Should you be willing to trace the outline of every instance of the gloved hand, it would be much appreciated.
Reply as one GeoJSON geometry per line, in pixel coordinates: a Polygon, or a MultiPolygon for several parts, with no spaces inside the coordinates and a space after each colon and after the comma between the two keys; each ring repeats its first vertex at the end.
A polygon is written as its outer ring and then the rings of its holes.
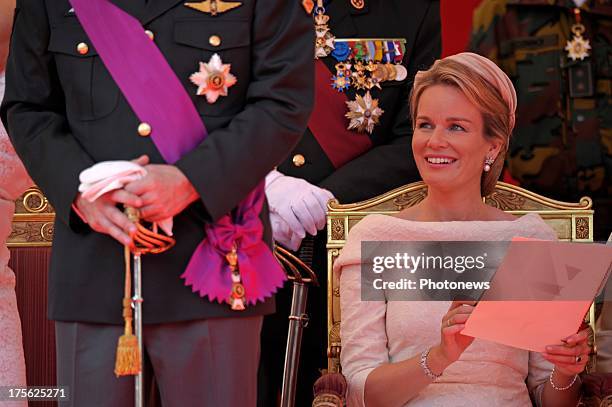
{"type": "Polygon", "coordinates": [[[301,237],[292,232],[292,231],[288,224],[276,213],[270,211],[270,217],[271,225],[273,232],[273,237],[276,242],[279,243],[286,248],[294,251],[298,250],[301,244],[303,237],[301,237]]]}
{"type": "Polygon", "coordinates": [[[271,215],[276,215],[287,224],[292,234],[297,236],[301,241],[307,233],[314,235],[326,225],[326,210],[327,202],[335,197],[331,192],[313,185],[303,179],[287,176],[274,169],[266,177],[266,185],[265,190],[270,208],[274,239],[286,245],[287,240],[295,242],[296,237],[289,237],[284,226],[271,215]],[[274,229],[274,223],[278,225],[274,229]]]}

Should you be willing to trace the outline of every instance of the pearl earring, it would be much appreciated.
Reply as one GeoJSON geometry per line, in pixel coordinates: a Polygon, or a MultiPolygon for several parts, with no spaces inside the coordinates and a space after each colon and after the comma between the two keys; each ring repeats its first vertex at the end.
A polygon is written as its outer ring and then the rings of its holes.
{"type": "Polygon", "coordinates": [[[485,160],[484,170],[485,172],[489,172],[491,168],[491,166],[495,161],[496,160],[490,157],[487,157],[485,160]]]}

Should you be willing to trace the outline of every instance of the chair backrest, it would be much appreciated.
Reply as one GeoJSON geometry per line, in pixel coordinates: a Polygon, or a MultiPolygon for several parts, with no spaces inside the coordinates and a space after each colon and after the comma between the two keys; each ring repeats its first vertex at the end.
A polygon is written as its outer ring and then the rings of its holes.
{"type": "MultiPolygon", "coordinates": [[[[328,286],[327,298],[328,302],[328,372],[340,372],[340,351],[341,347],[340,328],[340,298],[339,279],[332,274],[333,264],[345,243],[350,229],[364,217],[371,214],[394,214],[423,200],[427,194],[427,186],[422,182],[416,182],[396,189],[369,200],[350,204],[340,204],[336,201],[331,201],[328,206],[327,224],[328,286]]],[[[538,213],[556,232],[560,241],[593,242],[593,219],[592,200],[584,196],[579,203],[569,203],[553,200],[507,183],[498,182],[493,193],[484,199],[487,204],[517,216],[521,216],[530,213],[538,213]]],[[[594,316],[594,307],[590,308],[589,321],[593,326],[594,316]]]]}
{"type": "Polygon", "coordinates": [[[53,236],[53,227],[55,216],[54,210],[39,188],[34,186],[25,191],[20,198],[15,201],[15,212],[12,223],[12,231],[8,238],[7,243],[7,247],[51,247],[53,236]]]}

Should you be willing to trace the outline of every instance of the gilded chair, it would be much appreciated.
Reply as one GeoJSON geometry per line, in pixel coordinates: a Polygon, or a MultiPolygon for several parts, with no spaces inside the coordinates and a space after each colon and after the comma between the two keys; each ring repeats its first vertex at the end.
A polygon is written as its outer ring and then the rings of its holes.
{"type": "MultiPolygon", "coordinates": [[[[16,286],[17,301],[21,319],[28,386],[55,386],[55,340],[53,323],[47,319],[47,273],[53,236],[54,210],[38,188],[32,186],[15,202],[16,206],[12,224],[12,231],[7,241],[11,254],[9,265],[15,272],[17,281],[16,286]]],[[[37,402],[44,407],[56,406],[54,401],[37,402]]]]}
{"type": "MultiPolygon", "coordinates": [[[[345,244],[349,231],[365,216],[371,214],[393,214],[418,203],[427,196],[427,186],[422,182],[417,182],[395,189],[377,197],[365,201],[349,204],[341,204],[334,200],[328,204],[327,231],[328,271],[327,269],[328,287],[327,299],[328,303],[328,341],[327,348],[329,373],[341,373],[340,358],[341,343],[340,328],[341,317],[339,280],[332,272],[333,264],[345,244]]],[[[556,201],[507,183],[498,182],[494,192],[483,200],[488,204],[517,216],[521,216],[533,212],[538,213],[556,232],[560,241],[585,242],[593,242],[593,220],[592,199],[584,197],[577,203],[571,203],[556,201]]],[[[595,310],[592,306],[588,316],[589,323],[594,328],[595,310]]],[[[594,370],[594,359],[592,356],[588,370],[594,370]]]]}

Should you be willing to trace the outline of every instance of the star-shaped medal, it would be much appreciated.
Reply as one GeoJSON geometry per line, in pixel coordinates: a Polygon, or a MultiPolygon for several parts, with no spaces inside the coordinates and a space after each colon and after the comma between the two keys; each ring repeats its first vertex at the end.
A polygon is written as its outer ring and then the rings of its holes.
{"type": "Polygon", "coordinates": [[[364,90],[368,88],[368,78],[363,71],[357,71],[352,74],[352,85],[358,90],[364,90]]]}
{"type": "Polygon", "coordinates": [[[230,73],[231,68],[231,64],[224,64],[218,54],[214,54],[211,58],[208,63],[199,62],[199,71],[192,74],[190,77],[191,82],[198,86],[196,95],[205,95],[208,103],[215,103],[220,96],[228,96],[228,89],[237,83],[237,78],[230,73]]]}
{"type": "MultiPolygon", "coordinates": [[[[565,49],[568,53],[568,57],[575,61],[578,59],[582,60],[589,56],[589,51],[591,48],[590,43],[588,39],[583,38],[582,34],[585,32],[585,25],[578,23],[572,25],[571,29],[573,36],[571,40],[568,40],[565,49]]],[[[577,20],[579,20],[580,12],[578,8],[575,12],[577,20]]]]}
{"type": "Polygon", "coordinates": [[[329,16],[325,15],[325,9],[322,7],[318,7],[317,15],[314,17],[315,23],[315,59],[327,57],[335,48],[335,36],[331,32],[327,24],[330,18],[329,16]]]}
{"type": "Polygon", "coordinates": [[[381,88],[380,82],[381,83],[387,80],[389,76],[388,71],[383,64],[377,64],[376,69],[372,72],[371,77],[372,88],[373,87],[377,87],[378,89],[382,89],[381,88]]]}
{"type": "Polygon", "coordinates": [[[569,58],[571,58],[574,62],[578,59],[582,60],[589,56],[589,51],[591,48],[589,40],[585,39],[581,36],[575,36],[570,40],[568,40],[565,49],[568,53],[569,58]]]}
{"type": "Polygon", "coordinates": [[[338,75],[342,74],[346,77],[351,77],[352,74],[351,69],[352,65],[349,63],[340,62],[335,65],[335,69],[336,69],[338,75]]]}
{"type": "Polygon", "coordinates": [[[334,48],[335,37],[326,26],[315,27],[316,38],[315,39],[315,58],[323,58],[329,55],[334,48]]]}
{"type": "Polygon", "coordinates": [[[374,126],[378,124],[380,117],[384,112],[378,105],[378,99],[373,99],[369,91],[362,97],[361,95],[357,94],[355,100],[346,102],[349,109],[345,116],[351,120],[348,127],[349,131],[354,129],[360,132],[367,132],[370,134],[373,132],[374,126]]]}
{"type": "Polygon", "coordinates": [[[332,76],[332,87],[340,92],[344,92],[344,90],[347,90],[350,86],[350,77],[348,78],[345,76],[343,72],[338,72],[336,76],[332,76]]]}

